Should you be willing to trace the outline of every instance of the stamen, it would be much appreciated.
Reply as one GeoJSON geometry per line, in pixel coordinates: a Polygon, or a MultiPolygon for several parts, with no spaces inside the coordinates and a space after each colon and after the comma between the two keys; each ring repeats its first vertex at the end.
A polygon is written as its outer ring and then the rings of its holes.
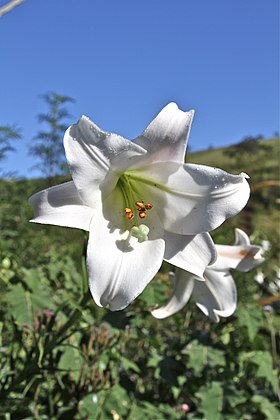
{"type": "Polygon", "coordinates": [[[134,213],[133,212],[129,212],[125,214],[127,215],[125,216],[129,219],[127,220],[131,220],[134,219],[134,213]]]}
{"type": "Polygon", "coordinates": [[[136,204],[138,212],[139,211],[145,211],[145,206],[143,202],[139,201],[138,201],[134,204],[136,204]]]}
{"type": "Polygon", "coordinates": [[[142,200],[138,200],[134,201],[135,199],[134,193],[132,189],[128,178],[124,176],[120,178],[119,183],[120,186],[122,190],[125,201],[127,207],[124,208],[124,213],[127,220],[130,221],[134,219],[137,214],[135,211],[137,209],[139,219],[145,219],[147,216],[146,211],[152,209],[153,205],[149,203],[144,203],[144,201],[142,200]],[[130,205],[134,202],[133,206],[130,205]]]}
{"type": "Polygon", "coordinates": [[[147,210],[151,210],[153,207],[153,205],[149,203],[147,204],[145,204],[145,209],[147,210]]]}

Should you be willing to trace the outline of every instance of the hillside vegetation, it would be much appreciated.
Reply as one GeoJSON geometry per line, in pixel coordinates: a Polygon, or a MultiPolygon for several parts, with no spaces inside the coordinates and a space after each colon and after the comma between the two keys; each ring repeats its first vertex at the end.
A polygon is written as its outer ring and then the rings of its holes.
{"type": "MultiPolygon", "coordinates": [[[[265,241],[270,241],[270,247],[265,252],[265,262],[257,269],[249,273],[232,272],[237,284],[239,298],[238,309],[234,315],[216,324],[206,318],[192,301],[177,314],[162,321],[154,319],[149,312],[152,306],[166,303],[172,291],[167,274],[172,267],[164,263],[160,272],[142,294],[125,311],[113,312],[96,306],[87,293],[84,257],[84,244],[88,236],[82,231],[53,226],[46,226],[28,223],[33,213],[27,202],[30,195],[48,186],[48,181],[41,179],[0,181],[0,380],[0,417],[8,419],[130,419],[180,419],[233,420],[278,419],[280,414],[277,408],[278,394],[277,369],[279,372],[279,333],[277,327],[279,320],[279,144],[277,139],[257,141],[250,145],[240,145],[187,154],[187,162],[219,167],[232,173],[247,172],[252,192],[247,208],[212,233],[216,243],[233,244],[235,226],[244,229],[251,238],[252,243],[261,245],[265,241]],[[260,285],[253,279],[261,270],[265,281],[260,285]]],[[[64,176],[52,180],[54,185],[66,181],[64,176]]]]}

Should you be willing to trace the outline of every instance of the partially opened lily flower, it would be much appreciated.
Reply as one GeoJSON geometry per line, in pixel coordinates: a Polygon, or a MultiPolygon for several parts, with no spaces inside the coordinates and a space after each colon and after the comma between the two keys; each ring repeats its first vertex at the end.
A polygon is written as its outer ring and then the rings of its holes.
{"type": "Polygon", "coordinates": [[[203,313],[209,317],[215,322],[219,322],[219,316],[226,317],[232,315],[236,308],[237,300],[237,295],[235,283],[230,273],[230,269],[235,269],[242,272],[247,272],[259,265],[264,259],[262,256],[262,247],[251,245],[250,240],[246,233],[240,229],[235,229],[235,242],[233,246],[221,245],[216,245],[217,259],[215,263],[207,267],[204,274],[204,280],[195,276],[192,274],[180,269],[176,269],[174,273],[170,273],[170,278],[174,284],[174,291],[171,299],[166,306],[153,310],[152,315],[157,318],[162,319],[174,314],[184,307],[187,303],[191,296],[203,313]]]}
{"type": "Polygon", "coordinates": [[[163,259],[198,276],[202,276],[206,266],[215,259],[215,248],[208,232],[221,224],[225,219],[238,213],[245,205],[249,196],[249,188],[245,174],[231,175],[219,169],[198,165],[184,163],[187,142],[194,111],[183,112],[172,102],[164,108],[139,137],[130,141],[118,135],[103,131],[86,117],[82,117],[78,123],[69,127],[64,136],[64,145],[67,159],[73,180],[68,182],[42,191],[29,198],[35,212],[33,222],[80,228],[90,232],[87,253],[87,262],[91,294],[98,305],[107,306],[112,310],[118,310],[127,306],[145,287],[152,279],[160,267],[163,259]]]}

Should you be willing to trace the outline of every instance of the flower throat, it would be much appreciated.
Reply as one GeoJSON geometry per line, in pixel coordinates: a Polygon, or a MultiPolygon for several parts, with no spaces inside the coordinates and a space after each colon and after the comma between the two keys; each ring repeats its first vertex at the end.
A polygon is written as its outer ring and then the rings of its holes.
{"type": "Polygon", "coordinates": [[[118,185],[122,192],[125,204],[125,208],[123,210],[124,217],[129,221],[133,221],[133,225],[130,229],[130,235],[136,237],[140,243],[148,239],[149,228],[146,225],[137,223],[140,221],[147,218],[147,211],[150,211],[154,206],[150,203],[145,203],[143,200],[139,199],[139,195],[135,187],[132,183],[129,175],[124,174],[119,178],[118,185]]]}

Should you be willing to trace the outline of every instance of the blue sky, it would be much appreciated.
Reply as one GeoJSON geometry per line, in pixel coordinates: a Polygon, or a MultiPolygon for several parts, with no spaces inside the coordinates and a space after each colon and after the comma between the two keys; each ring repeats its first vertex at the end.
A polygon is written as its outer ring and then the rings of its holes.
{"type": "MultiPolygon", "coordinates": [[[[35,160],[28,155],[28,146],[38,130],[37,114],[46,110],[39,95],[51,91],[72,96],[77,101],[68,107],[73,117],[69,122],[69,126],[84,113],[105,130],[116,132],[130,138],[136,137],[165,104],[175,101],[183,110],[194,108],[196,112],[189,142],[192,150],[200,150],[212,145],[217,147],[237,142],[245,136],[262,134],[269,137],[279,129],[278,64],[279,57],[278,32],[278,0],[118,0],[26,0],[22,5],[0,18],[1,83],[0,106],[0,125],[15,124],[22,128],[23,138],[17,144],[17,152],[11,154],[1,166],[6,170],[17,170],[20,176],[38,176],[38,171],[29,172],[35,160]]],[[[0,0],[0,6],[8,2],[0,0]]]]}

